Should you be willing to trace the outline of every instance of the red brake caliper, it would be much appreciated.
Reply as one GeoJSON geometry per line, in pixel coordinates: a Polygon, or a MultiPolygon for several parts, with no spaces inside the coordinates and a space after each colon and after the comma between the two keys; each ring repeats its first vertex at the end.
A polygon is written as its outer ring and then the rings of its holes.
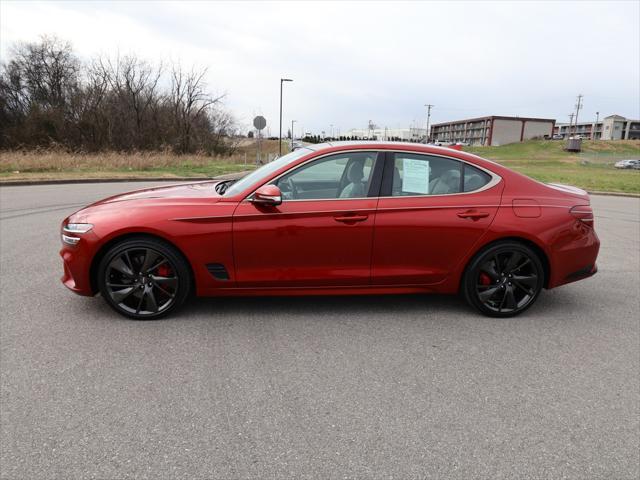
{"type": "Polygon", "coordinates": [[[169,277],[171,274],[171,269],[169,266],[165,265],[160,265],[157,269],[158,275],[164,277],[169,277]]]}
{"type": "Polygon", "coordinates": [[[491,284],[491,280],[489,276],[486,273],[482,272],[480,274],[480,284],[483,285],[489,285],[491,284]]]}

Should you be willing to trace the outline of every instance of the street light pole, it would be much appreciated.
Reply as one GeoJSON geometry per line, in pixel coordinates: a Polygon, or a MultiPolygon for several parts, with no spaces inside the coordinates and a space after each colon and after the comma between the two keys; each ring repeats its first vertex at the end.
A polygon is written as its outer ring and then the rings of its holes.
{"type": "Polygon", "coordinates": [[[600,111],[596,112],[596,122],[593,129],[592,136],[592,140],[596,141],[596,132],[598,127],[599,119],[599,112],[600,111]]]}
{"type": "Polygon", "coordinates": [[[290,151],[293,151],[294,137],[294,124],[298,121],[296,120],[292,120],[291,123],[291,146],[290,151]]]}
{"type": "Polygon", "coordinates": [[[294,80],[285,78],[281,78],[280,81],[280,111],[279,134],[279,154],[281,157],[282,153],[282,106],[283,82],[291,82],[294,80]]]}

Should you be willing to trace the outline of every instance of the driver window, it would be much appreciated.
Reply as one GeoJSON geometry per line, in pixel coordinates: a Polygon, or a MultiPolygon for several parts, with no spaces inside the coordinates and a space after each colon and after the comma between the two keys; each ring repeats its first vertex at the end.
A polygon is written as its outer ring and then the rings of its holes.
{"type": "Polygon", "coordinates": [[[362,198],[367,197],[372,176],[373,168],[377,152],[348,152],[327,157],[311,162],[278,179],[275,184],[281,189],[283,200],[331,199],[346,198],[362,198]]]}

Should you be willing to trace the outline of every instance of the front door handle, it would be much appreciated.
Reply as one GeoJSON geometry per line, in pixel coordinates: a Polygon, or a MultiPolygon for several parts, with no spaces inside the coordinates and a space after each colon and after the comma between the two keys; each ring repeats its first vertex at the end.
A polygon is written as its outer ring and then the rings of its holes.
{"type": "Polygon", "coordinates": [[[338,222],[349,223],[353,223],[360,222],[364,221],[368,219],[368,215],[345,215],[343,216],[336,216],[335,215],[334,220],[338,222]]]}
{"type": "Polygon", "coordinates": [[[458,217],[463,218],[468,218],[473,220],[477,220],[481,218],[485,218],[489,216],[490,214],[491,213],[474,210],[468,210],[466,211],[457,213],[458,217]]]}

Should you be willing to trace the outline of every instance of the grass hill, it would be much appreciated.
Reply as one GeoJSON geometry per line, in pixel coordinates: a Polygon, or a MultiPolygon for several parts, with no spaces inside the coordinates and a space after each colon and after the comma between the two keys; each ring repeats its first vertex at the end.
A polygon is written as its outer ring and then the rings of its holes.
{"type": "Polygon", "coordinates": [[[619,170],[614,168],[614,162],[623,159],[640,159],[640,140],[618,141],[583,141],[580,154],[563,151],[565,142],[561,141],[531,140],[526,142],[492,147],[464,147],[466,151],[497,162],[531,177],[544,182],[553,182],[569,184],[593,191],[602,191],[632,193],[640,194],[640,170],[619,170]]]}

